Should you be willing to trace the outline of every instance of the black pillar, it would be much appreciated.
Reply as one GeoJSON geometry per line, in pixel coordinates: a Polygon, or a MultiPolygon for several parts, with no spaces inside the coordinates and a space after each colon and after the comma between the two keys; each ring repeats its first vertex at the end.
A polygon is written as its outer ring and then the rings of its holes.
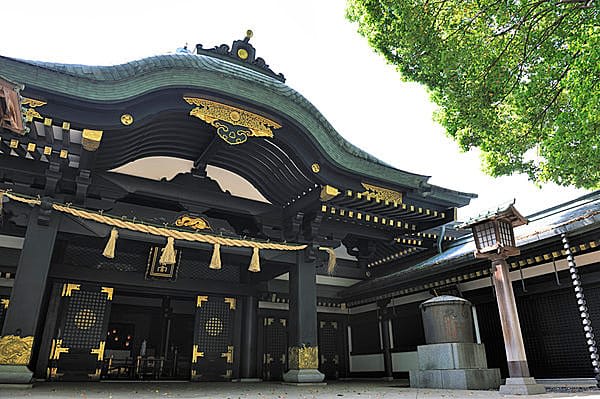
{"type": "Polygon", "coordinates": [[[6,316],[0,339],[0,383],[29,383],[33,374],[26,367],[31,359],[31,355],[46,286],[46,282],[60,218],[57,214],[50,215],[46,206],[45,209],[35,208],[30,212],[27,229],[11,294],[10,303],[6,316]]]}
{"type": "Polygon", "coordinates": [[[257,372],[257,319],[258,301],[256,297],[252,296],[245,296],[243,309],[244,313],[243,317],[241,355],[241,379],[249,380],[258,379],[257,372]]]}
{"type": "Polygon", "coordinates": [[[284,376],[284,380],[291,383],[314,382],[321,382],[325,376],[318,371],[318,347],[316,297],[316,266],[313,248],[302,251],[298,251],[296,255],[296,262],[290,267],[289,276],[289,310],[288,371],[284,376]]]}
{"type": "Polygon", "coordinates": [[[389,330],[389,323],[390,315],[387,306],[390,300],[386,300],[386,301],[378,303],[379,307],[379,319],[381,327],[382,343],[383,348],[384,370],[384,379],[388,381],[393,380],[393,370],[391,350],[391,346],[389,330]]]}

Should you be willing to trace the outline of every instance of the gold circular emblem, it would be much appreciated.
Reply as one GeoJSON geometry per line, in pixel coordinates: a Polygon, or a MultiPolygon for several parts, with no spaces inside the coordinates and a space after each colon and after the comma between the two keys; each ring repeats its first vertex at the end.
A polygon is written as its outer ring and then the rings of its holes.
{"type": "Polygon", "coordinates": [[[95,312],[89,309],[83,309],[75,314],[74,321],[75,326],[80,329],[85,330],[90,328],[95,325],[97,319],[95,312]]]}
{"type": "Polygon", "coordinates": [[[215,336],[220,335],[223,329],[223,324],[221,320],[219,318],[215,317],[211,317],[206,321],[205,325],[205,329],[208,335],[213,336],[215,336]]]}
{"type": "Polygon", "coordinates": [[[317,163],[313,163],[311,166],[312,171],[315,173],[319,173],[320,171],[320,165],[317,163]]]}
{"type": "Polygon", "coordinates": [[[123,114],[120,119],[121,123],[126,126],[128,126],[132,124],[134,120],[132,115],[130,114],[123,114]]]}
{"type": "Polygon", "coordinates": [[[246,49],[241,48],[237,50],[237,55],[240,59],[245,60],[247,59],[249,55],[246,49]]]}
{"type": "Polygon", "coordinates": [[[230,115],[229,115],[232,121],[237,122],[241,119],[241,117],[240,113],[236,111],[234,111],[230,112],[230,115]]]}

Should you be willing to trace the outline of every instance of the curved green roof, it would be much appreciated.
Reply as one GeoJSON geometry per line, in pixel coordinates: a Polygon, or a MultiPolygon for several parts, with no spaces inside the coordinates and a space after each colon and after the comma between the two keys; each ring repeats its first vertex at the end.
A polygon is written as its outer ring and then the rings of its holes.
{"type": "Polygon", "coordinates": [[[246,67],[211,56],[178,53],[155,56],[113,66],[89,66],[21,60],[0,56],[0,74],[19,83],[72,97],[99,102],[116,102],[139,96],[145,93],[169,87],[186,87],[217,91],[235,98],[247,100],[274,110],[278,113],[297,122],[310,134],[326,154],[341,167],[364,176],[419,190],[425,188],[432,197],[462,205],[467,204],[474,195],[431,186],[426,183],[429,177],[398,170],[354,146],[341,137],[318,110],[300,94],[280,81],[246,67]]]}

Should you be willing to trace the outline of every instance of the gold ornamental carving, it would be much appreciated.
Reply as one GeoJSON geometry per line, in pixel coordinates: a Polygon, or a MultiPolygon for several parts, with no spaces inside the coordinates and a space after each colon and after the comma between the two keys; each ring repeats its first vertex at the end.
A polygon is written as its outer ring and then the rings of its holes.
{"type": "Polygon", "coordinates": [[[290,347],[288,351],[289,369],[318,369],[318,346],[312,347],[304,345],[300,347],[290,347]]]}
{"type": "Polygon", "coordinates": [[[36,107],[45,105],[48,103],[43,101],[25,97],[22,97],[21,102],[22,105],[31,107],[32,108],[36,108],[36,107]]]}
{"type": "Polygon", "coordinates": [[[126,126],[130,126],[134,121],[134,119],[132,115],[130,114],[122,114],[120,118],[121,123],[126,126]]]}
{"type": "Polygon", "coordinates": [[[217,134],[226,142],[231,145],[241,144],[247,141],[247,137],[273,137],[273,129],[280,129],[281,125],[270,119],[242,109],[206,99],[193,97],[183,97],[188,104],[197,106],[190,111],[190,115],[198,118],[211,125],[217,129],[217,134]]]}
{"type": "Polygon", "coordinates": [[[373,198],[378,199],[382,201],[387,201],[391,202],[402,203],[402,193],[386,188],[381,187],[366,183],[362,182],[362,186],[367,190],[361,194],[373,198]]]}
{"type": "Polygon", "coordinates": [[[187,215],[182,215],[175,220],[175,225],[179,227],[188,227],[197,230],[211,229],[209,222],[204,219],[200,217],[196,217],[187,215]]]}
{"type": "Polygon", "coordinates": [[[0,337],[0,364],[7,365],[27,365],[29,362],[32,350],[34,336],[21,337],[13,335],[8,335],[0,337]]]}

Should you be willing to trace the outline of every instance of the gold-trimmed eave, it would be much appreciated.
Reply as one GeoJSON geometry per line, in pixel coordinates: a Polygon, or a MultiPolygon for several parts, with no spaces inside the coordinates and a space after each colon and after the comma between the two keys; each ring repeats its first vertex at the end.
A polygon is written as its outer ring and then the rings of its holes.
{"type": "Polygon", "coordinates": [[[418,229],[415,224],[392,218],[387,218],[367,212],[357,211],[324,204],[321,204],[321,212],[325,216],[347,222],[351,222],[370,225],[374,227],[396,230],[398,229],[403,231],[414,232],[418,229]]]}
{"type": "Polygon", "coordinates": [[[436,221],[441,221],[448,222],[456,220],[456,208],[450,208],[443,211],[428,208],[404,202],[392,201],[375,196],[368,192],[357,192],[350,190],[344,190],[343,194],[330,198],[330,204],[366,213],[379,214],[383,217],[402,219],[409,221],[429,222],[436,221]]]}

